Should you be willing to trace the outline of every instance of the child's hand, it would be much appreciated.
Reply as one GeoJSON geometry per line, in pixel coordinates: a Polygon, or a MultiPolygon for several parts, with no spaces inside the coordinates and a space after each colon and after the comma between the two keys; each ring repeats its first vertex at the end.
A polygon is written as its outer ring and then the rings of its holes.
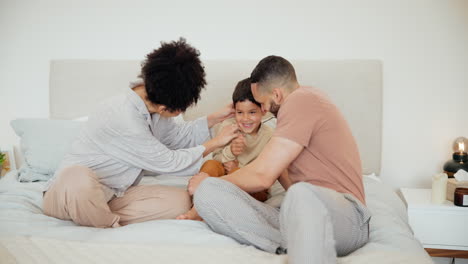
{"type": "Polygon", "coordinates": [[[233,154],[233,155],[237,156],[243,153],[244,150],[246,145],[246,141],[244,135],[242,134],[240,134],[232,141],[231,146],[231,151],[233,154]]]}
{"type": "Polygon", "coordinates": [[[226,174],[229,174],[234,170],[238,168],[239,168],[239,162],[236,160],[232,161],[230,161],[223,163],[223,164],[226,174]]]}

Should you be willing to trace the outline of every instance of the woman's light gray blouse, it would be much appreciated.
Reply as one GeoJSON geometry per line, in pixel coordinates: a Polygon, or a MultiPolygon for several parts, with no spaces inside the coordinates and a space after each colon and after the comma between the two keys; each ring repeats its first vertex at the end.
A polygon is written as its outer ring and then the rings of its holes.
{"type": "Polygon", "coordinates": [[[60,169],[72,165],[83,165],[93,170],[97,175],[101,183],[112,189],[117,196],[122,196],[125,190],[132,185],[137,185],[143,174],[143,170],[155,174],[192,175],[197,174],[202,164],[205,147],[201,145],[210,138],[210,134],[206,117],[201,118],[190,122],[176,123],[174,118],[164,118],[157,114],[149,114],[144,102],[131,88],[124,94],[112,98],[100,105],[94,113],[90,115],[88,121],[72,144],[70,152],[65,156],[58,169],[55,176],[48,183],[46,189],[52,184],[60,169]]]}

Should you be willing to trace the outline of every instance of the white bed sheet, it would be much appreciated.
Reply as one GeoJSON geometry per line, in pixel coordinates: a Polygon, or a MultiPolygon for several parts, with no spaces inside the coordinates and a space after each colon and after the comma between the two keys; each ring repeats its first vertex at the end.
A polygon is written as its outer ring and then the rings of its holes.
{"type": "MultiPolygon", "coordinates": [[[[1,262],[12,259],[18,263],[28,263],[30,259],[43,260],[38,263],[59,263],[65,261],[69,262],[74,257],[78,258],[77,263],[98,263],[112,257],[117,259],[117,263],[124,263],[128,256],[133,256],[137,263],[146,263],[150,260],[159,263],[184,263],[187,258],[193,263],[286,263],[288,258],[263,252],[250,247],[240,245],[232,239],[212,232],[204,222],[194,221],[162,220],[134,224],[115,229],[105,229],[77,226],[70,221],[65,221],[45,216],[42,212],[42,191],[43,182],[25,183],[18,182],[16,172],[11,172],[0,180],[0,258],[1,262]],[[93,251],[93,257],[83,259],[79,257],[93,251]]],[[[413,235],[407,220],[406,210],[403,203],[393,191],[378,181],[366,176],[364,181],[368,205],[373,215],[370,226],[370,243],[346,257],[339,258],[339,263],[432,263],[430,258],[413,235]]],[[[146,176],[141,184],[163,184],[185,188],[188,178],[162,176],[152,177],[146,176]]]]}

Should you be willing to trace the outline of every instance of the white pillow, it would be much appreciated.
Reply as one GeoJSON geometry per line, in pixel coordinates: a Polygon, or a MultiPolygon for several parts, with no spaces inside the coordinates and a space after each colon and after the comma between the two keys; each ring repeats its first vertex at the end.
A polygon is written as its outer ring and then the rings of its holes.
{"type": "Polygon", "coordinates": [[[82,121],[84,122],[88,121],[88,116],[81,116],[83,117],[79,117],[72,120],[78,121],[82,121]]]}
{"type": "Polygon", "coordinates": [[[78,133],[81,127],[84,122],[68,120],[32,119],[17,119],[10,122],[15,132],[20,138],[20,147],[24,158],[24,162],[19,171],[19,181],[45,181],[52,177],[63,157],[67,153],[72,142],[78,133]]]}

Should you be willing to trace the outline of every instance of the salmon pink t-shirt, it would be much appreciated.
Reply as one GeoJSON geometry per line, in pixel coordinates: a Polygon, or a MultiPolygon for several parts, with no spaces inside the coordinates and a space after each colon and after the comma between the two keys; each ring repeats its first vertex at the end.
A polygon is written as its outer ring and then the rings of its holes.
{"type": "Polygon", "coordinates": [[[289,176],[292,182],[308,182],[315,185],[331,189],[341,193],[348,193],[353,195],[365,205],[365,197],[362,178],[361,160],[356,142],[346,121],[336,106],[329,100],[327,96],[318,89],[305,87],[300,87],[291,93],[282,104],[278,114],[277,126],[274,136],[285,138],[293,141],[305,147],[288,168],[289,176]]]}

